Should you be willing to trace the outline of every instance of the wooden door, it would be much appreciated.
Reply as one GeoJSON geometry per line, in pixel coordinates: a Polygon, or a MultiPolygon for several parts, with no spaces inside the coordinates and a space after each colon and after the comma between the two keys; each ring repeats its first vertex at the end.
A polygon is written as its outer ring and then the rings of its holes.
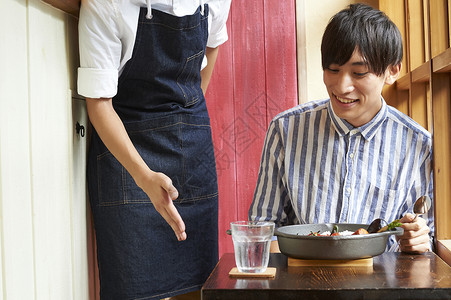
{"type": "Polygon", "coordinates": [[[297,88],[295,0],[261,0],[255,1],[233,0],[228,21],[229,40],[221,46],[214,72],[206,97],[211,119],[219,184],[219,243],[220,255],[226,252],[233,252],[232,238],[225,233],[230,227],[230,221],[247,220],[248,209],[251,203],[257,179],[261,153],[267,128],[271,120],[276,114],[298,104],[297,88]]]}

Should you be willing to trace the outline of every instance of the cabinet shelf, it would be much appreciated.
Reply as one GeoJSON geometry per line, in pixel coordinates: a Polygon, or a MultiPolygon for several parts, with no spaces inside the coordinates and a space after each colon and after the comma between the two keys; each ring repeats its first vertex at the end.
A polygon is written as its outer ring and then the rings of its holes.
{"type": "Polygon", "coordinates": [[[432,59],[432,62],[433,72],[437,72],[441,73],[446,72],[451,72],[451,48],[448,48],[448,49],[432,59]]]}
{"type": "Polygon", "coordinates": [[[41,1],[51,5],[52,6],[63,11],[72,15],[78,17],[80,4],[81,0],[41,0],[41,1]]]}
{"type": "Polygon", "coordinates": [[[410,73],[408,73],[400,77],[396,82],[396,86],[398,90],[409,90],[410,88],[410,73]]]}
{"type": "Polygon", "coordinates": [[[430,78],[431,70],[430,61],[426,61],[428,62],[424,63],[412,71],[412,83],[425,83],[429,82],[430,78]]]}

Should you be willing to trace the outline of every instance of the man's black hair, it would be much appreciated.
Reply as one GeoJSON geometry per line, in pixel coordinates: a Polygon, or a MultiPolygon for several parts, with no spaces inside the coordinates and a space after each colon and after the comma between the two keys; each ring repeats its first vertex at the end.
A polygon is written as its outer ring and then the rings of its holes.
{"type": "Polygon", "coordinates": [[[351,4],[345,9],[336,14],[330,21],[325,30],[322,41],[321,49],[323,70],[328,68],[332,64],[343,65],[349,60],[356,48],[360,53],[368,64],[369,70],[377,75],[382,75],[389,66],[401,63],[403,55],[402,37],[396,25],[381,11],[364,4],[351,4]]]}

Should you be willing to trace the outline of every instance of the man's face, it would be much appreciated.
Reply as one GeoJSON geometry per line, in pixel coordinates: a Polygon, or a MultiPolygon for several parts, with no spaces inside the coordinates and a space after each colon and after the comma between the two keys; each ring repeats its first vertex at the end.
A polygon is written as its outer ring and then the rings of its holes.
{"type": "Polygon", "coordinates": [[[359,127],[369,122],[379,111],[382,105],[381,98],[381,94],[384,84],[390,84],[394,82],[399,74],[400,66],[388,68],[383,75],[378,76],[373,73],[369,72],[369,67],[358,50],[355,50],[351,57],[344,65],[332,64],[323,72],[323,79],[331,100],[332,107],[337,116],[347,121],[355,127],[359,127]]]}

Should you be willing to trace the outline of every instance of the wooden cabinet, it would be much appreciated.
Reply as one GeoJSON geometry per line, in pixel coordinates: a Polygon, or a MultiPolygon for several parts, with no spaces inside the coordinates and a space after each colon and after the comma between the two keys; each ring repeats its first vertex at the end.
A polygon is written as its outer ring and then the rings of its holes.
{"type": "Polygon", "coordinates": [[[451,212],[451,101],[451,75],[450,20],[451,0],[379,0],[379,8],[387,14],[399,27],[405,42],[405,55],[403,65],[405,72],[395,85],[384,90],[384,95],[388,103],[396,107],[410,116],[431,132],[433,137],[434,163],[434,196],[436,249],[438,254],[451,265],[451,220],[449,216],[451,212]]]}

